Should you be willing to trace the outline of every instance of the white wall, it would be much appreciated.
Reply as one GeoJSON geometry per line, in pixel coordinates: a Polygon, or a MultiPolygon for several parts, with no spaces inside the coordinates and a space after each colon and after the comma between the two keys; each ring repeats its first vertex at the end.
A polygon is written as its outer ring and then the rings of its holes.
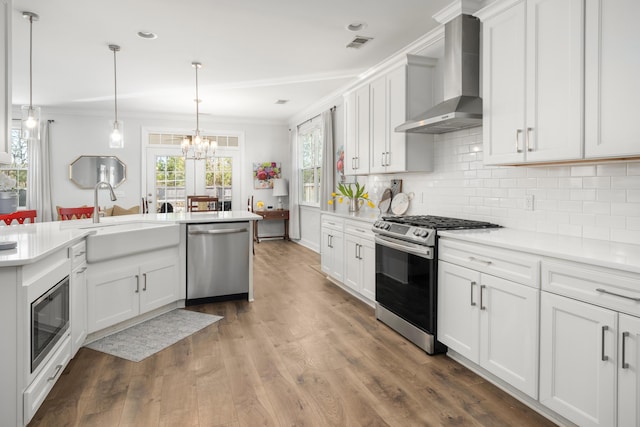
{"type": "MultiPolygon", "coordinates": [[[[121,149],[110,149],[108,145],[109,123],[111,116],[92,116],[60,111],[47,111],[43,107],[43,119],[54,119],[51,127],[52,183],[52,198],[54,205],[70,206],[93,205],[93,191],[79,188],[69,180],[68,165],[81,155],[115,155],[127,165],[127,179],[116,191],[118,199],[115,203],[124,207],[128,207],[140,204],[142,195],[141,190],[144,184],[145,174],[141,169],[142,128],[148,131],[169,129],[189,133],[194,132],[194,117],[137,117],[121,115],[124,126],[125,147],[121,149]]],[[[245,210],[247,198],[253,195],[256,200],[262,200],[270,204],[276,204],[276,199],[271,196],[271,190],[254,190],[252,178],[252,166],[254,162],[271,161],[282,162],[283,176],[288,179],[291,173],[288,143],[288,128],[286,124],[265,122],[264,123],[218,120],[201,116],[201,128],[209,132],[242,132],[244,136],[244,155],[242,165],[242,184],[241,199],[233,203],[233,210],[245,210]]],[[[100,206],[112,205],[107,192],[102,191],[100,195],[100,206]]]]}
{"type": "Polygon", "coordinates": [[[367,186],[372,194],[380,194],[392,178],[403,179],[403,192],[415,192],[408,214],[429,214],[490,221],[510,228],[638,244],[640,240],[640,162],[620,162],[533,167],[487,167],[483,166],[482,127],[439,135],[435,139],[435,171],[429,174],[372,175],[368,177],[367,186]],[[525,195],[534,195],[534,211],[525,210],[525,195]]]}

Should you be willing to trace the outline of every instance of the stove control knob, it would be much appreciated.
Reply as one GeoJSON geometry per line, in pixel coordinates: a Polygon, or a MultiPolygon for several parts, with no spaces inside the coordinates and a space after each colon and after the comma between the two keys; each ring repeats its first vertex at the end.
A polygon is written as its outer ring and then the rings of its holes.
{"type": "Polygon", "coordinates": [[[419,236],[420,232],[418,229],[416,229],[413,231],[413,235],[415,236],[419,236]]]}
{"type": "Polygon", "coordinates": [[[392,226],[388,223],[384,223],[383,226],[383,227],[385,230],[389,230],[391,227],[392,226]]]}
{"type": "Polygon", "coordinates": [[[380,221],[375,221],[373,225],[374,228],[379,228],[380,224],[380,221]]]}
{"type": "Polygon", "coordinates": [[[427,237],[428,233],[427,230],[421,230],[420,232],[420,236],[423,237],[427,237]]]}

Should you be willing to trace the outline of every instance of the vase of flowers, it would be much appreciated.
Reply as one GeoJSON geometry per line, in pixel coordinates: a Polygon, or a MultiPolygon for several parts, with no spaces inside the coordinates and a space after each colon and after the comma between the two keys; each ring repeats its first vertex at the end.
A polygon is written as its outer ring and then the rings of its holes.
{"type": "Polygon", "coordinates": [[[365,186],[358,183],[355,184],[355,190],[353,189],[351,184],[346,184],[338,183],[338,192],[332,193],[332,198],[327,202],[331,205],[335,204],[333,200],[337,199],[338,203],[343,203],[345,197],[348,201],[348,211],[354,213],[359,211],[360,207],[366,203],[370,208],[375,208],[375,204],[370,200],[368,194],[365,189],[365,186]]]}
{"type": "Polygon", "coordinates": [[[0,214],[11,213],[17,211],[19,194],[16,187],[16,180],[11,178],[4,173],[0,171],[0,214]]]}

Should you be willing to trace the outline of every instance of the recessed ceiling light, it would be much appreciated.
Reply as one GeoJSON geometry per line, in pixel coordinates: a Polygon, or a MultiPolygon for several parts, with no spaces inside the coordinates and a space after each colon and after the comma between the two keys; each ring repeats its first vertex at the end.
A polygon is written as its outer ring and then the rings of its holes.
{"type": "Polygon", "coordinates": [[[346,29],[352,32],[357,32],[362,30],[366,28],[367,26],[368,25],[364,22],[355,22],[346,26],[346,29]]]}
{"type": "Polygon", "coordinates": [[[148,39],[155,39],[158,37],[157,34],[156,34],[152,32],[141,31],[136,34],[141,38],[148,39]]]}
{"type": "Polygon", "coordinates": [[[276,104],[280,105],[285,104],[289,102],[289,100],[281,99],[280,99],[275,102],[275,104],[276,104]]]}

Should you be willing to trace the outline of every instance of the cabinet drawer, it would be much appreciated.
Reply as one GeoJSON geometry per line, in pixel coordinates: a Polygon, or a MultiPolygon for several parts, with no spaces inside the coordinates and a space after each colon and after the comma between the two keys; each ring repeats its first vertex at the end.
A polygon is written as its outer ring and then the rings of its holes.
{"type": "Polygon", "coordinates": [[[520,252],[471,243],[462,242],[441,238],[438,244],[439,259],[446,261],[488,274],[517,282],[527,286],[539,288],[540,268],[540,259],[532,255],[520,252]]]}
{"type": "Polygon", "coordinates": [[[594,268],[588,265],[579,263],[544,260],[542,264],[542,290],[573,298],[617,311],[640,316],[640,275],[606,269],[594,268]]]}
{"type": "Polygon", "coordinates": [[[29,422],[40,406],[52,388],[71,358],[71,339],[67,336],[62,340],[61,344],[49,361],[27,389],[23,392],[23,412],[25,425],[29,422]]]}
{"type": "Polygon", "coordinates": [[[340,218],[334,216],[322,215],[322,227],[323,227],[339,231],[342,231],[344,226],[344,220],[340,218]]]}
{"type": "Polygon", "coordinates": [[[72,264],[72,270],[86,261],[86,241],[84,240],[74,245],[69,248],[69,253],[68,255],[71,260],[72,264]]]}
{"type": "Polygon", "coordinates": [[[374,239],[374,234],[371,229],[372,227],[371,223],[362,221],[357,221],[347,220],[344,224],[344,231],[353,235],[360,236],[365,238],[374,239]]]}

